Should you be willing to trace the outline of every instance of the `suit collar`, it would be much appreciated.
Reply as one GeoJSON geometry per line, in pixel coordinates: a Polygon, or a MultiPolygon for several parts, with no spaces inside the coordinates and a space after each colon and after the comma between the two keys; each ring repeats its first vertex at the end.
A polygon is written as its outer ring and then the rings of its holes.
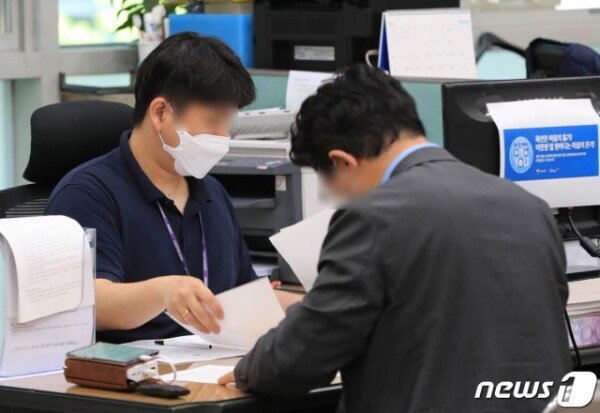
{"type": "Polygon", "coordinates": [[[458,162],[457,159],[444,149],[437,147],[427,147],[412,153],[405,158],[395,169],[392,174],[393,177],[414,167],[425,163],[443,161],[458,162]]]}

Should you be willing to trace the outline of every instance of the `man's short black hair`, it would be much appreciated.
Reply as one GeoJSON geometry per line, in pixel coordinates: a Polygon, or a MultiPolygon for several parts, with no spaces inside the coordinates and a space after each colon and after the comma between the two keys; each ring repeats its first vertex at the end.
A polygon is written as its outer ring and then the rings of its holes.
{"type": "Polygon", "coordinates": [[[300,166],[309,166],[320,172],[329,173],[333,166],[328,154],[331,150],[338,149],[343,150],[358,158],[372,158],[378,156],[400,137],[401,132],[411,136],[425,135],[425,131],[416,109],[415,101],[401,85],[399,81],[388,75],[383,71],[360,63],[349,67],[336,79],[321,86],[315,94],[304,101],[292,129],[291,156],[294,163],[300,166]]]}
{"type": "Polygon", "coordinates": [[[157,46],[143,61],[137,74],[135,86],[134,124],[141,123],[152,100],[160,95],[179,107],[193,102],[234,104],[240,107],[246,106],[254,100],[255,96],[254,84],[250,75],[234,52],[226,45],[216,38],[206,37],[190,32],[183,32],[169,37],[157,46]]]}

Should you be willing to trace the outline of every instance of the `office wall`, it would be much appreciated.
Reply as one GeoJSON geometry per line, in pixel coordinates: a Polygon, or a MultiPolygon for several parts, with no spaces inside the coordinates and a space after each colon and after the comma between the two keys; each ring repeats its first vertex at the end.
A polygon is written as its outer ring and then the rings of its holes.
{"type": "Polygon", "coordinates": [[[11,120],[12,116],[11,105],[11,92],[10,88],[11,84],[9,81],[4,81],[0,80],[0,190],[10,186],[13,180],[13,156],[12,133],[12,124],[11,120]]]}
{"type": "Polygon", "coordinates": [[[10,31],[0,36],[0,81],[4,85],[0,94],[0,104],[10,109],[0,107],[0,147],[2,151],[0,155],[0,186],[11,186],[25,182],[21,176],[29,156],[30,136],[29,120],[32,112],[40,106],[58,101],[59,97],[58,88],[59,80],[58,75],[60,66],[57,28],[58,18],[58,9],[57,0],[7,0],[11,2],[10,31]],[[10,163],[6,162],[7,151],[10,163]]]}
{"type": "Polygon", "coordinates": [[[534,9],[506,8],[502,10],[473,10],[473,22],[475,39],[483,32],[492,32],[519,46],[524,47],[537,37],[543,37],[568,42],[574,42],[592,45],[600,45],[600,14],[586,10],[562,11],[557,11],[551,8],[534,9]]]}

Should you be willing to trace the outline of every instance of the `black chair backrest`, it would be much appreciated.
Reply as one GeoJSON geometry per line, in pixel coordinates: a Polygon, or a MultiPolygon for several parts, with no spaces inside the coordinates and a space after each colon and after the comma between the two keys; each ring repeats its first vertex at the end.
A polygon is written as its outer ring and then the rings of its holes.
{"type": "Polygon", "coordinates": [[[491,49],[496,47],[510,51],[515,53],[525,58],[525,50],[513,44],[506,41],[493,33],[486,32],[481,34],[477,41],[476,50],[476,61],[479,61],[486,52],[491,49]]]}
{"type": "Polygon", "coordinates": [[[546,39],[538,38],[531,42],[527,50],[527,70],[528,78],[572,77],[592,76],[596,76],[600,75],[600,54],[595,50],[585,45],[576,43],[565,43],[546,39]]]}
{"type": "Polygon", "coordinates": [[[566,55],[568,44],[551,40],[543,39],[536,39],[531,42],[526,51],[527,78],[543,78],[560,77],[560,70],[566,55]]]}
{"type": "Polygon", "coordinates": [[[23,176],[34,183],[0,191],[0,218],[42,215],[48,198],[54,187],[66,173],[83,163],[108,152],[117,146],[122,132],[132,128],[132,107],[121,103],[101,101],[74,101],[54,104],[37,109],[31,116],[31,149],[29,161],[23,176]]]}
{"type": "Polygon", "coordinates": [[[69,171],[85,162],[108,152],[117,146],[122,133],[132,127],[132,108],[127,105],[115,102],[97,101],[75,101],[53,104],[37,109],[31,116],[31,150],[29,162],[24,172],[24,178],[34,183],[56,184],[69,171]]]}

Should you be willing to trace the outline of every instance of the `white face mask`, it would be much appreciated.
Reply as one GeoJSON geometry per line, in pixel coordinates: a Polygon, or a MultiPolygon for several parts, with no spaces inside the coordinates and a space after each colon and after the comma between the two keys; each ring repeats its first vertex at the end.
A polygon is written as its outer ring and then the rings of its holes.
{"type": "Polygon", "coordinates": [[[230,137],[225,137],[207,134],[200,134],[192,137],[186,130],[178,128],[176,131],[180,140],[180,144],[176,147],[172,147],[166,144],[160,132],[159,137],[163,145],[163,149],[173,157],[175,161],[174,165],[176,172],[183,176],[192,176],[198,179],[204,178],[213,167],[228,153],[229,149],[230,137]]]}

